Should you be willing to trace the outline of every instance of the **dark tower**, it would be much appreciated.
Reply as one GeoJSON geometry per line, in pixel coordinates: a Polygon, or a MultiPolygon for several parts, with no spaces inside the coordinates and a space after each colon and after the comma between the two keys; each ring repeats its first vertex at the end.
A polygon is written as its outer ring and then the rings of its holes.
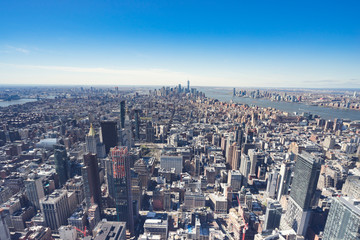
{"type": "Polygon", "coordinates": [[[146,142],[154,142],[155,138],[155,131],[153,126],[152,125],[151,121],[149,121],[148,123],[147,121],[146,128],[146,142]]]}
{"type": "Polygon", "coordinates": [[[55,148],[54,153],[55,162],[56,172],[59,178],[60,185],[61,185],[65,184],[68,179],[70,175],[70,170],[69,161],[66,150],[64,145],[61,145],[57,144],[59,145],[54,145],[55,148]]]}
{"type": "Polygon", "coordinates": [[[303,150],[302,154],[297,155],[296,163],[295,165],[293,182],[291,186],[291,190],[286,212],[284,216],[284,221],[291,227],[300,235],[305,236],[311,216],[312,202],[315,196],[316,192],[316,188],[320,172],[321,165],[320,160],[316,158],[303,150]]]}
{"type": "Polygon", "coordinates": [[[139,111],[141,110],[136,109],[134,110],[135,116],[135,137],[138,141],[140,138],[140,120],[139,111]]]}
{"type": "Polygon", "coordinates": [[[108,154],[110,150],[111,147],[113,147],[117,146],[118,139],[117,136],[117,125],[115,121],[102,121],[101,123],[101,127],[102,139],[105,146],[106,155],[107,154],[108,154]]]}
{"type": "Polygon", "coordinates": [[[82,167],[82,174],[84,182],[84,190],[86,203],[88,208],[93,204],[97,204],[100,209],[101,203],[101,192],[100,185],[99,170],[98,166],[97,155],[92,153],[89,153],[84,155],[84,167],[82,167]]]}
{"type": "Polygon", "coordinates": [[[244,134],[243,130],[239,127],[237,127],[236,132],[236,141],[239,147],[241,148],[244,140],[243,141],[244,135],[244,134]]]}
{"type": "Polygon", "coordinates": [[[125,117],[126,113],[125,108],[125,100],[122,100],[120,103],[120,128],[125,128],[125,117]]]}
{"type": "Polygon", "coordinates": [[[110,196],[114,199],[116,207],[117,213],[117,221],[126,221],[129,230],[133,235],[134,231],[134,225],[133,208],[131,190],[131,186],[130,165],[128,151],[127,147],[115,147],[110,150],[111,161],[111,165],[108,169],[110,168],[110,172],[108,170],[109,191],[110,196]]]}
{"type": "Polygon", "coordinates": [[[291,186],[291,190],[290,197],[303,209],[308,210],[311,206],[311,200],[315,193],[316,188],[319,176],[321,166],[318,160],[313,157],[309,154],[304,153],[297,156],[294,172],[293,182],[291,186]]]}

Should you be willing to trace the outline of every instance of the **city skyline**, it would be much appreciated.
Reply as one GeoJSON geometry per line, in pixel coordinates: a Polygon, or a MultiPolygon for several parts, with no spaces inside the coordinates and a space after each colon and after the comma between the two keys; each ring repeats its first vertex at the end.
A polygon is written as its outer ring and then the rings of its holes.
{"type": "Polygon", "coordinates": [[[30,3],[21,1],[2,3],[0,19],[4,24],[0,25],[0,84],[94,85],[173,85],[179,82],[185,83],[189,79],[193,86],[269,87],[360,88],[359,31],[357,27],[359,3],[352,1],[346,5],[333,1],[306,2],[250,3],[231,2],[227,4],[183,2],[170,2],[162,1],[157,3],[125,1],[109,3],[83,2],[70,3],[65,1],[49,3],[40,1],[30,3]]]}
{"type": "Polygon", "coordinates": [[[49,240],[60,235],[60,239],[74,240],[83,239],[101,240],[105,238],[124,239],[210,239],[258,240],[271,239],[357,239],[360,227],[360,145],[359,94],[349,91],[268,91],[236,89],[231,96],[222,88],[204,88],[178,86],[144,90],[133,88],[34,87],[2,88],[1,103],[24,100],[20,103],[0,107],[1,118],[0,139],[1,174],[0,199],[0,239],[40,239],[49,240]],[[233,102],[234,97],[240,101],[248,101],[252,104],[233,102]],[[286,104],[292,108],[282,109],[281,104],[286,104]],[[29,97],[35,97],[34,101],[27,101],[29,97]],[[272,105],[263,106],[261,101],[272,105]]]}

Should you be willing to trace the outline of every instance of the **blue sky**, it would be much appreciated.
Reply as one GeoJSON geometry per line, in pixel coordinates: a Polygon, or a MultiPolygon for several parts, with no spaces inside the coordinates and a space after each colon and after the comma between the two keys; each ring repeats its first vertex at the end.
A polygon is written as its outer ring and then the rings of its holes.
{"type": "Polygon", "coordinates": [[[337,87],[360,88],[360,1],[180,1],[80,1],[48,1],[0,1],[0,84],[60,84],[95,85],[99,84],[122,85],[172,85],[190,80],[192,85],[202,86],[271,87],[337,87]]]}

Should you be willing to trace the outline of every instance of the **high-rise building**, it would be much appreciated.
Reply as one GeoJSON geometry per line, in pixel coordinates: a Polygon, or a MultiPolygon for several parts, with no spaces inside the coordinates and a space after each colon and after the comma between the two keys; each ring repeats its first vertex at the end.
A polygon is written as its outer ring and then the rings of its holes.
{"type": "Polygon", "coordinates": [[[130,232],[134,234],[134,225],[133,208],[131,192],[131,184],[130,167],[129,156],[127,147],[115,147],[110,150],[111,161],[107,164],[111,164],[107,168],[107,173],[109,189],[109,194],[114,200],[116,208],[118,221],[125,221],[130,232]]]}
{"type": "Polygon", "coordinates": [[[264,153],[255,151],[254,149],[249,149],[248,153],[250,160],[251,164],[250,173],[252,175],[258,175],[259,167],[260,166],[264,163],[265,159],[265,157],[264,153]]]}
{"type": "Polygon", "coordinates": [[[355,198],[360,198],[360,176],[356,176],[356,175],[354,176],[348,176],[342,188],[342,193],[347,196],[355,198]]]}
{"type": "Polygon", "coordinates": [[[140,120],[139,111],[141,110],[136,109],[134,110],[135,118],[135,137],[138,141],[140,138],[140,120]]]}
{"type": "Polygon", "coordinates": [[[241,152],[241,151],[238,145],[236,144],[235,148],[233,149],[233,153],[231,165],[230,165],[232,170],[238,170],[240,168],[241,152]]]}
{"type": "Polygon", "coordinates": [[[292,185],[286,213],[284,217],[286,224],[292,228],[300,235],[304,236],[306,232],[311,215],[312,201],[315,195],[318,180],[321,166],[320,161],[307,152],[303,151],[302,154],[297,155],[296,163],[294,170],[294,177],[292,185]]]}
{"type": "Polygon", "coordinates": [[[190,81],[188,79],[187,84],[187,91],[190,92],[190,81]]]}
{"type": "Polygon", "coordinates": [[[99,172],[98,163],[96,155],[97,154],[89,153],[85,155],[84,156],[84,167],[82,167],[82,174],[84,182],[84,191],[86,203],[88,208],[93,204],[97,204],[100,208],[101,204],[101,194],[99,172]]]}
{"type": "Polygon", "coordinates": [[[5,220],[5,214],[3,213],[3,209],[0,209],[0,239],[3,240],[10,240],[11,238],[9,230],[5,220]]]}
{"type": "Polygon", "coordinates": [[[269,198],[275,199],[277,196],[278,191],[279,187],[279,183],[280,179],[279,170],[277,169],[273,169],[272,171],[268,173],[267,186],[266,193],[267,193],[269,198]]]}
{"type": "Polygon", "coordinates": [[[120,126],[121,130],[123,128],[125,128],[125,117],[126,113],[125,104],[125,100],[122,100],[120,103],[120,126]]]}
{"type": "Polygon", "coordinates": [[[311,201],[314,195],[320,171],[320,165],[321,167],[320,160],[305,152],[303,154],[299,154],[297,157],[294,172],[294,177],[293,182],[291,186],[292,192],[291,190],[290,197],[303,209],[307,209],[311,208],[311,201]]]}
{"type": "Polygon", "coordinates": [[[278,201],[280,201],[281,197],[284,195],[288,195],[290,183],[291,181],[291,173],[292,171],[290,162],[285,162],[281,164],[280,171],[280,180],[278,193],[277,198],[278,201]]]}
{"type": "Polygon", "coordinates": [[[151,121],[149,121],[148,123],[147,121],[146,128],[146,142],[154,142],[155,138],[155,130],[153,126],[152,125],[151,121]]]}
{"type": "MultiPolygon", "coordinates": [[[[238,149],[236,142],[234,142],[228,145],[229,146],[227,152],[226,158],[226,162],[228,163],[231,168],[232,168],[233,162],[234,152],[238,149]]],[[[236,159],[234,159],[235,163],[236,161],[236,159]]]]}
{"type": "Polygon", "coordinates": [[[25,185],[26,194],[29,200],[32,204],[34,206],[35,206],[37,210],[40,210],[40,207],[39,200],[45,196],[42,181],[42,177],[40,177],[35,173],[33,174],[29,174],[28,179],[24,181],[25,185]]]}
{"type": "Polygon", "coordinates": [[[106,156],[104,144],[100,141],[100,137],[95,131],[92,125],[91,123],[89,133],[87,134],[85,138],[86,144],[86,150],[87,152],[97,154],[97,157],[102,158],[103,158],[106,156]]]}
{"type": "Polygon", "coordinates": [[[76,203],[77,205],[82,203],[84,199],[84,188],[83,177],[81,176],[75,176],[67,181],[64,187],[69,192],[74,192],[76,197],[76,203]]]}
{"type": "Polygon", "coordinates": [[[328,136],[324,141],[323,146],[327,149],[333,149],[335,145],[335,138],[334,138],[330,136],[328,136]]]}
{"type": "Polygon", "coordinates": [[[67,218],[71,215],[68,201],[67,192],[66,190],[55,190],[53,193],[40,200],[41,210],[43,214],[45,222],[53,231],[57,231],[60,226],[66,224],[67,222],[67,218]]]}
{"type": "Polygon", "coordinates": [[[93,230],[96,226],[97,224],[100,220],[101,219],[100,212],[98,205],[94,204],[96,205],[91,205],[91,206],[88,210],[88,218],[90,230],[93,230]]]}
{"type": "Polygon", "coordinates": [[[58,145],[54,145],[55,150],[54,153],[55,162],[56,172],[59,178],[60,185],[64,185],[70,176],[70,166],[69,159],[67,155],[67,152],[64,145],[62,145],[56,144],[58,145]]]}
{"type": "Polygon", "coordinates": [[[240,150],[244,141],[244,134],[243,130],[239,127],[237,127],[236,134],[236,141],[238,145],[240,148],[240,150]]]}
{"type": "Polygon", "coordinates": [[[110,151],[110,148],[117,146],[118,142],[117,127],[117,125],[115,121],[102,121],[101,124],[102,142],[103,142],[105,146],[105,151],[107,155],[110,151]]]}
{"type": "Polygon", "coordinates": [[[279,227],[282,214],[282,208],[280,204],[281,203],[274,201],[276,202],[269,202],[267,207],[266,210],[264,225],[264,230],[273,230],[279,227]]]}
{"type": "Polygon", "coordinates": [[[241,155],[240,170],[241,174],[243,175],[246,180],[246,181],[243,182],[247,184],[247,181],[249,177],[251,165],[251,162],[249,156],[245,154],[243,154],[241,155]]]}
{"type": "Polygon", "coordinates": [[[239,170],[230,170],[228,174],[228,180],[227,182],[231,187],[234,192],[240,190],[242,186],[242,176],[239,170]]]}
{"type": "Polygon", "coordinates": [[[360,239],[360,201],[353,198],[345,197],[335,197],[332,201],[328,217],[326,223],[323,235],[323,240],[343,239],[350,240],[356,240],[360,239]]]}

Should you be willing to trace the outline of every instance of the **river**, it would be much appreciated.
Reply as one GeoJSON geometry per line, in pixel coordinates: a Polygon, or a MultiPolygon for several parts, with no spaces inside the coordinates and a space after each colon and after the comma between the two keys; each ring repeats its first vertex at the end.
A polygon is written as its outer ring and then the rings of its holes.
{"type": "Polygon", "coordinates": [[[256,99],[240,97],[232,97],[232,89],[214,88],[199,88],[197,89],[205,93],[207,97],[218,99],[218,100],[228,102],[231,100],[234,102],[243,104],[254,105],[261,107],[271,107],[283,111],[291,113],[296,112],[298,113],[307,112],[318,115],[325,119],[330,120],[337,118],[341,119],[360,120],[360,111],[358,110],[344,109],[323,107],[307,105],[303,103],[295,103],[279,101],[272,101],[268,99],[256,99]]]}
{"type": "Polygon", "coordinates": [[[0,101],[0,107],[6,107],[11,105],[20,104],[24,104],[24,103],[37,101],[37,99],[25,99],[27,98],[23,99],[8,101],[0,101]]]}

